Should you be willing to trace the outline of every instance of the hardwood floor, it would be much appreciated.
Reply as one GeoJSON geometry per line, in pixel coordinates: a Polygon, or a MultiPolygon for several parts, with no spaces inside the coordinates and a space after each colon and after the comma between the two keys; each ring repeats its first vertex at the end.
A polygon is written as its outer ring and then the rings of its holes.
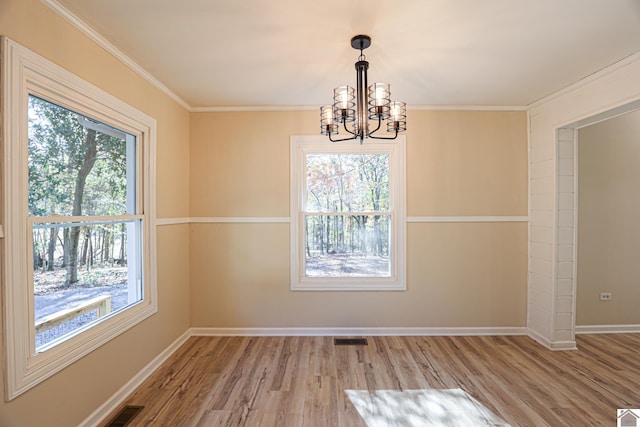
{"type": "Polygon", "coordinates": [[[512,426],[616,426],[616,408],[640,408],[640,334],[578,335],[578,351],[550,352],[527,337],[368,337],[368,346],[334,346],[333,337],[192,337],[123,404],[145,406],[128,426],[387,426],[460,426],[457,416],[479,414],[474,425],[502,425],[500,419],[512,426]]]}

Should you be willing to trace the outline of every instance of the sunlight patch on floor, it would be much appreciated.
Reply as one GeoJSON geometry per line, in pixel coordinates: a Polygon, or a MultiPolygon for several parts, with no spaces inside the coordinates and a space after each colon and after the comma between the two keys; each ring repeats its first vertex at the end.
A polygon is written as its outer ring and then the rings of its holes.
{"type": "Polygon", "coordinates": [[[507,423],[464,391],[460,389],[424,389],[399,391],[389,390],[381,390],[372,392],[365,390],[345,390],[347,395],[368,427],[405,426],[417,427],[488,426],[510,427],[507,423]]]}

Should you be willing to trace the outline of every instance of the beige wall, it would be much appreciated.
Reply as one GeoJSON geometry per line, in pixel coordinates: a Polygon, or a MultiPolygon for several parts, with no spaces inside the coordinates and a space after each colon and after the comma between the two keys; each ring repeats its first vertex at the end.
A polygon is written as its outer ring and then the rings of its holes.
{"type": "Polygon", "coordinates": [[[576,325],[603,325],[640,324],[640,311],[637,306],[640,299],[640,227],[636,219],[640,217],[640,111],[636,111],[579,130],[578,143],[578,256],[576,325]],[[610,292],[614,295],[612,301],[599,301],[600,292],[610,292]]]}
{"type": "MultiPolygon", "coordinates": [[[[5,402],[4,390],[0,391],[0,425],[4,427],[49,426],[72,426],[78,424],[96,409],[189,327],[188,244],[188,225],[158,227],[158,272],[159,312],[135,327],[10,402],[5,402]]],[[[188,168],[189,113],[180,106],[99,47],[38,0],[1,0],[0,5],[0,33],[69,70],[155,118],[158,124],[157,151],[157,217],[183,217],[189,214],[188,168]]]]}
{"type": "MultiPolygon", "coordinates": [[[[191,273],[191,326],[198,327],[473,327],[525,326],[526,311],[527,225],[522,223],[412,223],[408,225],[408,290],[404,292],[293,292],[289,290],[289,224],[192,224],[190,233],[191,273]]],[[[526,112],[507,112],[409,111],[407,139],[407,207],[409,216],[494,216],[527,214],[527,155],[526,112]]],[[[191,114],[191,217],[289,217],[289,135],[317,134],[319,114],[315,111],[291,112],[236,112],[191,114]]]]}
{"type": "MultiPolygon", "coordinates": [[[[289,226],[281,224],[199,224],[158,227],[159,312],[9,403],[0,398],[0,425],[4,427],[41,425],[70,426],[80,423],[190,326],[223,327],[361,326],[366,327],[525,326],[527,223],[466,223],[442,224],[412,223],[408,225],[408,292],[289,292],[289,226]]],[[[102,49],[37,0],[1,0],[0,5],[0,32],[150,115],[158,119],[157,208],[158,218],[211,216],[252,217],[287,217],[289,213],[289,135],[317,134],[317,111],[241,113],[189,113],[102,49]]],[[[407,136],[408,216],[466,215],[527,215],[527,175],[526,112],[496,112],[410,111],[407,136]]]]}

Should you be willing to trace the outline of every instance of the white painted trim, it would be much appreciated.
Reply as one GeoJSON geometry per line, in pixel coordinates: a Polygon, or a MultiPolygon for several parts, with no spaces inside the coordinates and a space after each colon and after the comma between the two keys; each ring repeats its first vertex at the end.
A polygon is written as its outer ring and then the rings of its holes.
{"type": "Polygon", "coordinates": [[[576,341],[551,341],[546,338],[540,334],[536,331],[530,328],[526,328],[527,330],[527,335],[534,340],[546,348],[553,351],[568,350],[577,350],[576,341]]]}
{"type": "MultiPolygon", "coordinates": [[[[531,137],[531,117],[530,110],[527,110],[526,114],[527,136],[527,207],[528,219],[530,219],[532,215],[532,198],[531,189],[532,173],[531,162],[532,158],[531,137]]],[[[531,256],[532,250],[532,239],[531,234],[532,225],[531,221],[528,221],[527,228],[527,274],[526,278],[527,292],[526,317],[527,327],[529,327],[531,323],[531,309],[529,301],[532,299],[532,286],[531,273],[532,260],[531,256]]]]}
{"type": "Polygon", "coordinates": [[[261,328],[191,328],[192,336],[484,336],[527,335],[527,327],[325,327],[321,328],[305,327],[261,328]]]}
{"type": "MultiPolygon", "coordinates": [[[[574,129],[573,135],[574,139],[573,144],[574,148],[573,167],[574,180],[573,205],[573,215],[574,225],[572,256],[572,287],[571,328],[571,339],[575,341],[575,330],[577,311],[577,302],[578,256],[578,224],[579,220],[578,215],[579,198],[578,183],[578,130],[574,129]]],[[[558,221],[560,208],[559,202],[560,192],[558,188],[557,195],[558,209],[556,219],[553,221],[558,221]]],[[[559,176],[561,171],[560,159],[558,155],[558,162],[557,169],[559,176]]],[[[556,276],[554,286],[556,293],[558,289],[557,277],[556,276]]]]}
{"type": "Polygon", "coordinates": [[[526,111],[530,108],[527,106],[494,106],[486,105],[488,106],[480,105],[408,105],[406,109],[413,111],[484,111],[526,111]]]}
{"type": "Polygon", "coordinates": [[[551,342],[545,337],[540,334],[536,331],[530,328],[528,328],[527,333],[528,336],[534,340],[548,349],[551,349],[551,342]]]}
{"type": "Polygon", "coordinates": [[[290,223],[290,218],[288,217],[190,217],[190,223],[290,223]]]}
{"type": "Polygon", "coordinates": [[[529,222],[529,216],[421,216],[419,217],[407,217],[407,222],[416,223],[448,223],[471,222],[529,222]]]}
{"type": "Polygon", "coordinates": [[[156,225],[159,226],[172,225],[183,224],[187,224],[191,223],[191,218],[185,217],[177,217],[175,218],[162,218],[156,219],[156,225]]]}
{"type": "Polygon", "coordinates": [[[40,0],[46,5],[79,30],[98,45],[104,49],[125,65],[135,72],[179,104],[184,108],[191,111],[191,106],[155,77],[138,64],[90,26],[62,5],[56,0],[40,0]]]}
{"type": "Polygon", "coordinates": [[[213,224],[218,223],[290,223],[290,217],[178,217],[176,218],[162,218],[156,220],[156,225],[160,226],[171,225],[186,224],[209,223],[213,224]]]}
{"type": "Polygon", "coordinates": [[[133,391],[138,387],[162,365],[166,361],[193,335],[190,330],[187,330],[159,354],[115,393],[106,401],[83,421],[79,426],[86,427],[99,425],[102,422],[128,398],[133,391]]]}
{"type": "Polygon", "coordinates": [[[582,87],[600,79],[607,75],[615,72],[636,61],[640,60],[640,51],[638,51],[587,76],[578,81],[563,88],[553,93],[531,103],[527,107],[528,110],[534,109],[555,99],[570,93],[582,87]]]}
{"type": "Polygon", "coordinates": [[[554,341],[550,343],[550,345],[549,349],[553,351],[578,350],[577,346],[576,341],[566,340],[568,341],[554,341]]]}
{"type": "Polygon", "coordinates": [[[293,106],[281,105],[263,105],[261,106],[221,106],[199,107],[192,107],[190,111],[198,113],[205,112],[239,112],[284,111],[320,111],[320,106],[299,106],[291,105],[293,106]]]}
{"type": "MultiPolygon", "coordinates": [[[[290,223],[290,217],[177,217],[175,218],[160,218],[156,220],[156,225],[160,226],[180,224],[208,223],[290,223]]],[[[529,216],[429,216],[427,217],[407,217],[405,222],[412,223],[441,223],[474,222],[529,222],[529,216]]]]}
{"type": "Polygon", "coordinates": [[[575,334],[607,334],[630,333],[640,333],[640,324],[633,324],[629,325],[575,325],[575,334]]]}
{"type": "MultiPolygon", "coordinates": [[[[262,106],[222,106],[200,107],[192,107],[190,112],[248,112],[271,111],[315,111],[320,109],[320,105],[307,106],[264,105],[262,106]]],[[[492,106],[470,105],[407,105],[407,110],[414,111],[528,111],[528,106],[492,106]]]]}
{"type": "Polygon", "coordinates": [[[630,112],[640,109],[640,99],[636,99],[632,101],[625,100],[607,110],[598,113],[594,115],[590,115],[574,121],[559,127],[562,128],[578,130],[584,127],[593,125],[630,112]]]}
{"type": "MultiPolygon", "coordinates": [[[[554,182],[554,199],[555,203],[554,210],[555,214],[554,225],[553,264],[553,291],[557,293],[558,285],[558,266],[557,253],[559,244],[559,231],[560,227],[558,219],[560,215],[559,200],[561,192],[559,188],[559,179],[564,178],[571,178],[573,182],[573,223],[571,227],[573,236],[572,243],[573,256],[571,261],[572,275],[572,285],[571,302],[572,306],[571,317],[571,338],[575,341],[576,333],[597,333],[597,325],[593,326],[595,332],[579,332],[576,323],[577,310],[578,274],[578,234],[579,214],[578,210],[579,204],[578,178],[579,168],[579,128],[595,124],[619,115],[638,110],[640,106],[640,98],[629,102],[619,103],[611,108],[579,119],[559,127],[555,127],[554,154],[555,167],[553,176],[554,182]],[[570,174],[561,168],[561,158],[558,147],[562,143],[573,143],[573,168],[570,174]]],[[[551,301],[552,325],[552,335],[559,331],[556,328],[557,298],[555,295],[551,301]]],[[[616,333],[606,331],[616,326],[606,326],[602,333],[616,333]]],[[[634,61],[640,60],[640,51],[634,59],[634,61]]],[[[608,71],[613,72],[621,67],[618,67],[608,71]]],[[[627,66],[630,62],[626,62],[621,66],[627,66]]]]}
{"type": "Polygon", "coordinates": [[[7,188],[3,197],[5,229],[3,270],[4,352],[6,398],[10,400],[78,360],[85,355],[157,312],[156,267],[157,263],[155,219],[155,178],[156,120],[86,81],[7,38],[2,36],[2,73],[4,93],[1,110],[3,114],[3,180],[7,188]],[[143,148],[140,155],[143,159],[140,177],[143,187],[144,238],[142,252],[144,256],[144,299],[78,333],[55,346],[39,352],[35,352],[33,294],[29,278],[28,240],[27,183],[26,177],[27,155],[27,115],[29,94],[35,94],[135,135],[143,148]]]}

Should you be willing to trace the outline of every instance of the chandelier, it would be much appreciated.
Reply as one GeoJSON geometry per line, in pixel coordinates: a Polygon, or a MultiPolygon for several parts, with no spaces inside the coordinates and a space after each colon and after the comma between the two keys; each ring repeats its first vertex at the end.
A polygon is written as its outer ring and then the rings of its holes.
{"type": "Polygon", "coordinates": [[[350,86],[341,86],[334,89],[333,105],[322,105],[320,109],[321,121],[321,135],[327,135],[332,142],[360,139],[361,145],[365,138],[382,139],[391,140],[397,138],[398,134],[406,130],[406,102],[390,101],[390,85],[386,83],[374,83],[367,87],[367,72],[369,65],[362,51],[371,45],[371,38],[366,35],[356,35],[351,40],[351,46],[361,52],[355,65],[357,80],[355,89],[350,86]],[[382,126],[382,121],[386,121],[387,136],[374,135],[382,126]],[[333,139],[339,133],[340,125],[350,136],[339,139],[333,139]],[[369,119],[375,128],[371,129],[369,119]]]}

